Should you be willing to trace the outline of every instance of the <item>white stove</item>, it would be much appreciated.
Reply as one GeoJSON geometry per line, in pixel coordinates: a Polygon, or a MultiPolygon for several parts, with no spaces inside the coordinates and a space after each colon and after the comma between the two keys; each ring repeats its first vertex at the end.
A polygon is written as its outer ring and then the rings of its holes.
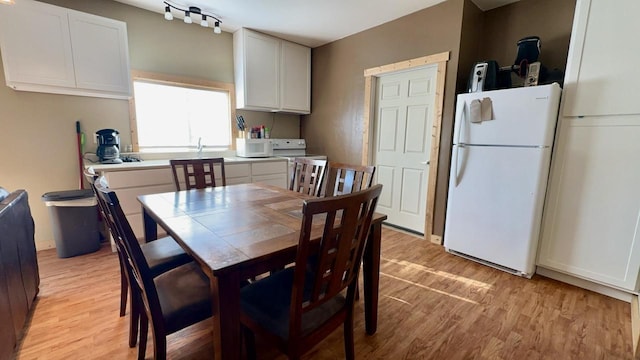
{"type": "Polygon", "coordinates": [[[326,155],[308,154],[306,152],[306,143],[305,139],[271,139],[273,148],[273,156],[285,158],[288,160],[289,168],[289,180],[292,176],[294,159],[297,157],[302,157],[321,160],[327,160],[326,155]]]}

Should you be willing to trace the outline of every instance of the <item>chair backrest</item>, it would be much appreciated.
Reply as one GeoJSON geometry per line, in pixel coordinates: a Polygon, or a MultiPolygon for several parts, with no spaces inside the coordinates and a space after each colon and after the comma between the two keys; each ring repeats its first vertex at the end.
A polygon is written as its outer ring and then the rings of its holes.
{"type": "Polygon", "coordinates": [[[302,315],[318,307],[348,287],[346,306],[353,306],[356,284],[365,245],[372,219],[382,187],[382,185],[376,185],[368,189],[348,195],[307,200],[303,204],[303,216],[297,253],[291,302],[289,332],[291,341],[301,335],[302,315]],[[324,226],[319,229],[313,220],[324,220],[324,226]],[[309,241],[320,236],[319,243],[309,241]],[[313,284],[304,284],[310,280],[313,284]],[[310,256],[315,260],[309,262],[310,256]]]}
{"type": "Polygon", "coordinates": [[[105,216],[114,236],[114,240],[119,250],[123,255],[130,284],[130,290],[140,292],[145,310],[154,330],[165,334],[162,312],[157,292],[149,266],[136,237],[122,209],[117,196],[115,192],[111,191],[100,182],[96,182],[95,187],[98,198],[102,201],[106,212],[105,216]]]}
{"type": "Polygon", "coordinates": [[[294,158],[294,170],[291,175],[289,190],[303,193],[308,195],[319,196],[327,162],[326,160],[320,160],[305,158],[294,158]]]}
{"type": "Polygon", "coordinates": [[[327,174],[322,191],[320,196],[334,196],[341,195],[363,190],[371,187],[375,170],[375,166],[354,165],[334,162],[329,162],[327,170],[327,174]]]}
{"type": "Polygon", "coordinates": [[[222,186],[226,186],[226,178],[223,158],[206,158],[204,159],[176,159],[170,160],[173,174],[174,182],[178,191],[180,191],[180,178],[179,174],[182,174],[185,185],[185,190],[196,189],[201,189],[209,187],[222,186]],[[216,166],[219,170],[220,182],[216,182],[216,166]]]}

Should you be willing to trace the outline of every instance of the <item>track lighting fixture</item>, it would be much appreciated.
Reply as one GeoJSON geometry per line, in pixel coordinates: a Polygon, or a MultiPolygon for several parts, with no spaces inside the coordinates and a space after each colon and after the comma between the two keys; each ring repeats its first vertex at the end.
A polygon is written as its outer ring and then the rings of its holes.
{"type": "Polygon", "coordinates": [[[220,27],[221,21],[218,16],[204,11],[198,7],[192,6],[187,7],[189,8],[184,8],[169,1],[164,1],[165,7],[165,11],[164,18],[167,20],[173,20],[173,15],[170,9],[174,9],[180,12],[184,12],[184,22],[190,25],[193,21],[190,14],[196,14],[201,16],[201,20],[200,25],[203,27],[209,27],[208,18],[214,19],[214,26],[213,31],[215,34],[219,34],[222,32],[220,27]]]}

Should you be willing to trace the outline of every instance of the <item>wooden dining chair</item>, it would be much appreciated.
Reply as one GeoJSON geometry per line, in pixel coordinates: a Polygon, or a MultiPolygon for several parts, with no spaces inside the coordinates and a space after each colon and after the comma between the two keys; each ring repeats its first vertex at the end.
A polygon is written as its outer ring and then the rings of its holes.
{"type": "Polygon", "coordinates": [[[353,306],[358,275],[371,220],[383,185],[376,185],[368,189],[348,195],[307,200],[303,204],[303,216],[295,265],[244,287],[241,291],[241,319],[249,358],[255,358],[255,345],[254,332],[264,335],[269,342],[276,344],[291,359],[297,359],[340,326],[344,324],[345,359],[354,359],[353,328],[353,306]]]}
{"type": "MultiPolygon", "coordinates": [[[[171,237],[165,237],[140,245],[142,251],[149,265],[151,274],[155,277],[165,272],[190,262],[193,260],[171,237]]],[[[131,288],[131,279],[126,268],[126,258],[122,248],[116,243],[116,247],[119,261],[121,293],[120,300],[120,316],[123,317],[126,312],[126,307],[128,294],[131,293],[130,304],[130,320],[129,343],[129,347],[135,347],[137,342],[138,328],[140,316],[140,308],[137,304],[134,296],[135,288],[131,288]]],[[[97,192],[96,181],[104,188],[109,188],[106,179],[86,169],[84,174],[87,181],[90,185],[96,196],[101,216],[106,223],[109,231],[112,235],[114,242],[117,237],[117,230],[114,223],[109,219],[107,206],[97,192]]]]}
{"type": "MultiPolygon", "coordinates": [[[[370,188],[373,182],[373,178],[375,171],[375,166],[354,165],[334,162],[329,162],[327,172],[325,183],[321,192],[321,197],[330,196],[334,196],[346,194],[365,189],[370,188]]],[[[359,300],[359,287],[357,284],[356,289],[356,300],[359,300]]]]}
{"type": "Polygon", "coordinates": [[[326,178],[320,196],[333,196],[347,194],[369,188],[372,184],[375,171],[375,166],[354,165],[334,162],[328,162],[326,178]]]}
{"type": "Polygon", "coordinates": [[[224,158],[206,158],[204,159],[174,159],[170,160],[174,180],[177,190],[181,190],[180,182],[184,179],[185,190],[196,189],[201,189],[209,187],[222,186],[226,186],[226,179],[224,163],[224,158]],[[221,179],[218,183],[216,179],[216,171],[221,179]]]}
{"type": "Polygon", "coordinates": [[[289,190],[295,191],[314,196],[319,196],[327,162],[326,160],[321,160],[305,158],[294,158],[294,170],[291,175],[289,190]]]}
{"type": "Polygon", "coordinates": [[[104,205],[108,221],[114,226],[116,243],[121,249],[126,260],[125,267],[129,277],[132,291],[132,304],[135,303],[144,311],[140,311],[140,339],[138,355],[139,360],[145,358],[148,330],[150,325],[153,338],[154,350],[154,359],[166,359],[166,336],[208,318],[212,316],[212,301],[209,280],[196,263],[192,262],[180,266],[155,276],[145,255],[120,205],[117,195],[97,182],[96,191],[104,205]]]}

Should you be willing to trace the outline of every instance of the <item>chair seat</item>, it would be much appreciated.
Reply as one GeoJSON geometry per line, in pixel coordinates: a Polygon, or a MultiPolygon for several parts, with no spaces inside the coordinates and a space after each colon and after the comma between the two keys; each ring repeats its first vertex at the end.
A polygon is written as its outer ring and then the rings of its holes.
{"type": "MultiPolygon", "coordinates": [[[[241,304],[242,312],[266,330],[274,334],[283,340],[288,339],[292,288],[294,277],[294,268],[290,267],[278,272],[270,276],[242,288],[241,293],[241,304]]],[[[346,300],[343,295],[338,295],[302,316],[302,334],[306,335],[317,328],[342,309],[346,300]]],[[[310,278],[311,274],[307,272],[308,276],[305,282],[304,299],[310,298],[312,279],[310,278]]]]}
{"type": "Polygon", "coordinates": [[[197,322],[204,320],[212,315],[212,303],[209,279],[201,270],[198,265],[192,262],[164,273],[155,278],[154,281],[163,315],[167,332],[171,333],[179,330],[197,322]]]}
{"type": "Polygon", "coordinates": [[[192,261],[193,259],[187,254],[184,251],[174,239],[170,237],[164,237],[141,245],[142,251],[148,263],[153,278],[169,270],[192,261]]]}

